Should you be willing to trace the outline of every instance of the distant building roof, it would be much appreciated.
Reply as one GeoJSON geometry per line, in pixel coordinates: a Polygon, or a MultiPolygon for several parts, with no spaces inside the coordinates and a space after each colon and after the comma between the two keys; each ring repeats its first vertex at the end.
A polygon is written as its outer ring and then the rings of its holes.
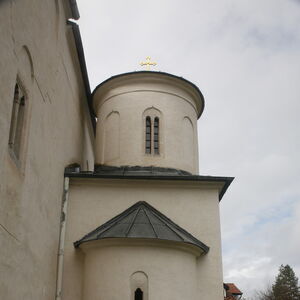
{"type": "Polygon", "coordinates": [[[237,299],[233,296],[242,296],[243,294],[243,292],[242,292],[238,289],[234,283],[224,283],[224,287],[226,291],[226,295],[225,300],[237,299]]]}
{"type": "Polygon", "coordinates": [[[201,249],[202,252],[207,253],[210,248],[204,244],[164,215],[149,204],[143,201],[140,201],[127,209],[123,212],[102,225],[86,235],[80,240],[75,242],[74,245],[76,248],[80,246],[80,244],[92,241],[108,238],[143,238],[173,241],[180,242],[193,245],[201,249]]]}
{"type": "Polygon", "coordinates": [[[226,283],[226,284],[229,288],[229,290],[228,290],[231,294],[236,295],[242,295],[243,293],[238,289],[234,283],[226,283]]]}

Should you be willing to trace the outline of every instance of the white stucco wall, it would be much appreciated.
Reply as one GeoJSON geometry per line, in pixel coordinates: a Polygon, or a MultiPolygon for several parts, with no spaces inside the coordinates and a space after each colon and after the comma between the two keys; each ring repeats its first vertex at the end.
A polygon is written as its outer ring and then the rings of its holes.
{"type": "MultiPolygon", "coordinates": [[[[196,274],[197,298],[190,299],[199,299],[222,300],[223,295],[221,250],[220,239],[219,209],[218,192],[220,187],[216,184],[177,181],[133,180],[85,179],[87,180],[71,179],[70,193],[67,220],[67,227],[63,284],[63,290],[64,300],[83,300],[83,294],[85,255],[83,251],[79,249],[75,250],[73,246],[74,242],[137,202],[142,200],[147,202],[211,248],[209,253],[198,258],[196,264],[196,274]]],[[[147,258],[155,260],[157,255],[153,253],[147,258]]],[[[180,273],[181,262],[175,267],[180,273]]],[[[103,250],[108,256],[109,250],[103,250]]],[[[181,278],[184,282],[186,274],[181,278]]],[[[161,253],[164,258],[165,253],[161,253]]],[[[128,281],[127,277],[123,280],[128,281]]]]}
{"type": "Polygon", "coordinates": [[[7,0],[0,3],[0,34],[1,38],[0,55],[0,97],[1,101],[0,118],[0,246],[0,298],[12,300],[55,299],[56,272],[64,169],[70,163],[81,163],[89,160],[92,167],[93,163],[91,136],[91,127],[85,107],[86,100],[71,27],[66,25],[66,20],[71,17],[68,6],[68,1],[35,0],[11,1],[7,0]],[[16,164],[9,153],[8,142],[15,84],[18,76],[27,96],[23,146],[20,167],[16,164]],[[85,138],[85,154],[83,154],[83,142],[85,138]]]}
{"type": "Polygon", "coordinates": [[[119,76],[109,80],[95,90],[93,98],[95,110],[98,118],[96,141],[96,163],[116,166],[131,165],[169,167],[185,170],[194,174],[198,173],[197,119],[203,107],[202,99],[195,88],[183,80],[156,72],[138,72],[119,76]],[[153,121],[155,116],[159,117],[159,154],[145,154],[145,122],[146,116],[151,116],[153,121]]]}
{"type": "Polygon", "coordinates": [[[85,254],[83,296],[83,300],[102,299],[107,299],[114,300],[123,299],[134,300],[134,292],[137,287],[131,284],[131,278],[133,273],[141,272],[146,275],[148,283],[148,287],[138,286],[143,289],[144,299],[172,299],[176,300],[189,299],[197,299],[197,281],[196,259],[194,255],[188,252],[174,248],[163,247],[163,245],[157,246],[148,246],[139,245],[133,246],[129,245],[101,246],[96,248],[84,250],[85,254]]]}

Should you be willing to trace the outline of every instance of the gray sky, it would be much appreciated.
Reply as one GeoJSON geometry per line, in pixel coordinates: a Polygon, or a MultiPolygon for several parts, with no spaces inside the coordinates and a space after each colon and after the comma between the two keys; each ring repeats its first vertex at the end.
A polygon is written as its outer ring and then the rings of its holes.
{"type": "Polygon", "coordinates": [[[133,0],[121,1],[77,0],[81,16],[79,21],[92,90],[99,83],[113,75],[142,69],[138,63],[150,55],[159,65],[152,70],[168,72],[185,78],[196,84],[202,92],[206,101],[204,113],[198,123],[199,135],[200,174],[233,176],[237,177],[221,202],[221,212],[224,282],[235,282],[247,298],[251,297],[254,290],[261,289],[272,283],[281,264],[290,264],[299,278],[300,274],[300,172],[299,168],[300,138],[299,124],[300,104],[300,0],[226,0],[220,1],[184,0],[133,0]]]}

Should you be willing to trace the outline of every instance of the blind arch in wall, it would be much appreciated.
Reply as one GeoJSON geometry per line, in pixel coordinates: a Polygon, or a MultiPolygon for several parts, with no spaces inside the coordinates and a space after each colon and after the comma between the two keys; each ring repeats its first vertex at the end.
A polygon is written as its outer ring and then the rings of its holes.
{"type": "Polygon", "coordinates": [[[119,159],[120,155],[120,117],[119,112],[113,111],[106,118],[104,124],[104,163],[109,163],[114,160],[119,159]]]}
{"type": "Polygon", "coordinates": [[[194,134],[194,127],[192,122],[189,117],[184,117],[182,121],[182,138],[181,136],[182,144],[182,157],[188,167],[192,168],[194,164],[194,154],[195,156],[194,149],[195,144],[194,146],[195,141],[194,134]]]}

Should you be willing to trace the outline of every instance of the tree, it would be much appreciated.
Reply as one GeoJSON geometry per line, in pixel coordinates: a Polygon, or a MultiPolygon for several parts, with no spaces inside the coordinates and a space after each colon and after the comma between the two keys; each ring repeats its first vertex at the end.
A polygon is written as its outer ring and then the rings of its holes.
{"type": "Polygon", "coordinates": [[[298,285],[298,279],[295,274],[292,268],[288,265],[285,266],[281,265],[279,269],[279,273],[275,279],[275,283],[270,287],[269,286],[266,290],[257,292],[255,299],[262,300],[300,300],[300,289],[298,285]]]}
{"type": "Polygon", "coordinates": [[[296,277],[294,272],[292,268],[288,265],[285,266],[281,265],[279,269],[279,273],[276,278],[275,282],[272,286],[272,290],[274,297],[275,300],[300,300],[300,290],[298,284],[298,278],[296,277]]]}
{"type": "Polygon", "coordinates": [[[275,300],[272,288],[271,286],[268,286],[266,290],[256,292],[255,298],[253,299],[264,300],[275,300]]]}

